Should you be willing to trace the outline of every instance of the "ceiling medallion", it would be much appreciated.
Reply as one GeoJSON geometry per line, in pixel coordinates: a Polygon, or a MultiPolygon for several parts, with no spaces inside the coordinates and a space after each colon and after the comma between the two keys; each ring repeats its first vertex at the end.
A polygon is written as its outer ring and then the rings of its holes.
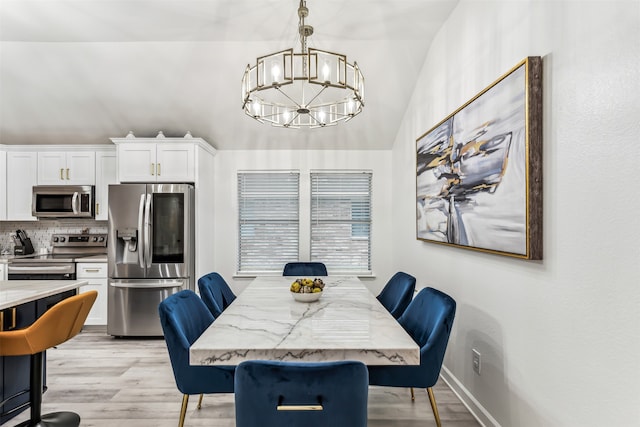
{"type": "Polygon", "coordinates": [[[301,0],[298,9],[298,30],[301,47],[300,53],[295,53],[292,48],[258,57],[255,66],[247,65],[242,80],[242,107],[246,114],[262,123],[269,123],[274,126],[289,128],[315,128],[335,125],[349,120],[361,112],[364,106],[364,78],[356,62],[349,64],[345,55],[307,47],[307,38],[313,34],[313,27],[304,23],[309,13],[305,0],[301,0]]]}

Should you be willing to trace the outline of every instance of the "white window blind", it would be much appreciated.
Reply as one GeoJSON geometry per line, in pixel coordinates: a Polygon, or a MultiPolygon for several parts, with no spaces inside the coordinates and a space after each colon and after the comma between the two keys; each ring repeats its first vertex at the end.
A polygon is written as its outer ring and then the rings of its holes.
{"type": "Polygon", "coordinates": [[[297,261],[299,250],[299,172],[239,172],[237,176],[238,180],[239,232],[238,272],[260,272],[281,271],[286,262],[297,261]]]}
{"type": "Polygon", "coordinates": [[[324,262],[330,272],[347,272],[360,273],[371,272],[371,204],[372,172],[311,172],[311,260],[324,262]]]}

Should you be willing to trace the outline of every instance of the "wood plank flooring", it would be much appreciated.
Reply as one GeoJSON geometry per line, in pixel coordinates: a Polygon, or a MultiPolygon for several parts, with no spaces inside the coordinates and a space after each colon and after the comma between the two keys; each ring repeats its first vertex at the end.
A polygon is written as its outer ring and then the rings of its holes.
{"type": "MultiPolygon", "coordinates": [[[[177,427],[182,396],[176,388],[165,344],[162,339],[117,339],[109,336],[101,329],[92,328],[86,330],[70,341],[47,351],[47,380],[48,390],[43,397],[43,413],[68,410],[78,413],[82,417],[81,426],[111,427],[133,423],[139,427],[177,427]]],[[[408,389],[380,387],[370,387],[368,408],[369,418],[368,427],[427,427],[436,425],[425,390],[416,390],[416,401],[412,403],[408,389]]],[[[191,396],[184,426],[234,427],[234,399],[232,394],[214,395],[205,395],[201,411],[196,409],[197,396],[191,396]]],[[[441,379],[434,390],[443,426],[460,427],[479,426],[477,422],[441,379]]],[[[28,410],[6,424],[12,426],[28,418],[28,410]]]]}

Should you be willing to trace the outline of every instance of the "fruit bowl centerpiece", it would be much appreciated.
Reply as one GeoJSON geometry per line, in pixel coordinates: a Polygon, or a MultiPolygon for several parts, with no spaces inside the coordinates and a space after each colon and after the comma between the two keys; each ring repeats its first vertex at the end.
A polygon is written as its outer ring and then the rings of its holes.
{"type": "Polygon", "coordinates": [[[300,278],[302,279],[297,279],[291,284],[290,289],[292,296],[296,301],[305,302],[310,302],[317,301],[321,297],[324,286],[322,279],[317,278],[313,279],[307,278],[300,278]]]}

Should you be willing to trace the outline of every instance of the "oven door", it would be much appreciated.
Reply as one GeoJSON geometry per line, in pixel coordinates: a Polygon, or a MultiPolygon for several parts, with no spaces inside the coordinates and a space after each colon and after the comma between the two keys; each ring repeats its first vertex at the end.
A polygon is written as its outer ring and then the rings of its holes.
{"type": "Polygon", "coordinates": [[[94,196],[94,186],[34,186],[32,197],[32,215],[41,218],[94,218],[93,202],[94,196]]]}

